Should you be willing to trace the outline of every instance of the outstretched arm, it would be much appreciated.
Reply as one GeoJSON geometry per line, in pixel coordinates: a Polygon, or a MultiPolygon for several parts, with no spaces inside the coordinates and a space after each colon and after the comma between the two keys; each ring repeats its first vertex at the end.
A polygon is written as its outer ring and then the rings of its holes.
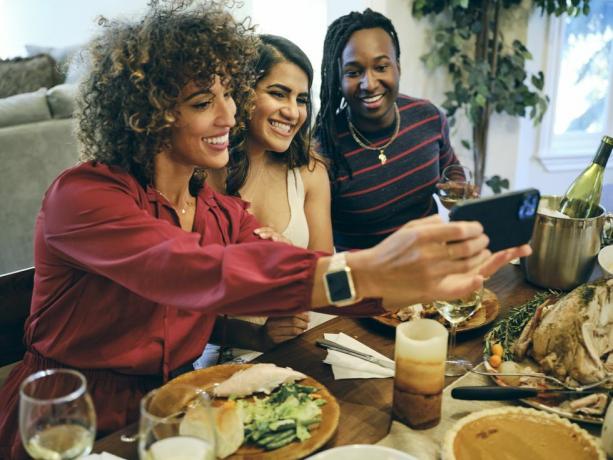
{"type": "MultiPolygon", "coordinates": [[[[492,254],[486,249],[489,240],[482,232],[481,224],[473,222],[442,223],[438,215],[412,221],[373,248],[347,254],[347,261],[354,275],[358,297],[382,297],[384,308],[394,311],[408,304],[461,297],[480,287],[484,279],[492,274],[513,258],[529,255],[532,249],[526,245],[492,254]]],[[[323,276],[330,258],[322,258],[318,260],[314,280],[312,305],[320,305],[325,302],[323,286],[323,276]]]]}

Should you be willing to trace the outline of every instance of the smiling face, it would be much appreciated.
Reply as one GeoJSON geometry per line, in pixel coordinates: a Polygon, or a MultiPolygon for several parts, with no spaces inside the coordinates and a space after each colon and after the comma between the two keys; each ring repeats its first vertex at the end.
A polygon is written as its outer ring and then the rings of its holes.
{"type": "Polygon", "coordinates": [[[229,129],[235,125],[236,106],[230,92],[229,88],[223,86],[220,79],[216,77],[212,86],[207,90],[203,90],[192,83],[188,84],[181,93],[177,110],[178,118],[175,124],[171,129],[171,149],[166,153],[173,162],[189,167],[216,168],[224,167],[228,161],[229,129]]]}
{"type": "Polygon", "coordinates": [[[349,107],[352,121],[359,129],[368,132],[391,126],[395,119],[394,106],[398,93],[399,86],[400,70],[392,39],[384,29],[377,28],[359,30],[352,34],[343,50],[341,58],[341,86],[343,95],[349,107]]]}
{"type": "Polygon", "coordinates": [[[280,62],[272,67],[269,73],[257,83],[255,90],[255,107],[249,122],[248,151],[269,151],[281,153],[287,151],[293,139],[306,120],[309,101],[308,77],[301,68],[291,62],[280,62]]]}

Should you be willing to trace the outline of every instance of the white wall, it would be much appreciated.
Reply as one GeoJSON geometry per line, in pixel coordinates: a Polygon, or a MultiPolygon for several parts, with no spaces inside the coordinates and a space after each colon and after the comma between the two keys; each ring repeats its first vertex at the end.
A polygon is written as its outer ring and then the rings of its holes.
{"type": "Polygon", "coordinates": [[[50,46],[65,46],[82,43],[88,40],[99,27],[96,23],[96,18],[101,15],[111,18],[124,18],[142,13],[146,8],[147,0],[106,0],[93,2],[78,0],[0,0],[0,58],[4,58],[25,55],[25,44],[32,44],[50,46]]]}
{"type": "MultiPolygon", "coordinates": [[[[424,97],[439,105],[444,99],[444,92],[448,84],[447,77],[441,68],[432,74],[426,71],[419,57],[427,51],[431,29],[429,20],[415,20],[411,14],[412,0],[310,0],[304,12],[293,6],[298,3],[285,0],[245,0],[243,8],[234,12],[238,18],[249,14],[258,25],[258,32],[273,33],[286,36],[301,46],[310,57],[315,70],[314,99],[319,95],[319,74],[323,40],[327,25],[340,15],[370,7],[392,18],[399,35],[401,46],[401,91],[414,96],[424,97]]],[[[147,0],[101,0],[94,2],[74,0],[0,0],[0,58],[25,54],[24,44],[29,43],[53,46],[65,46],[86,41],[97,28],[95,18],[101,14],[111,18],[138,15],[145,9],[147,0]]],[[[498,174],[511,180],[512,188],[537,186],[545,193],[562,193],[579,171],[548,172],[534,156],[539,134],[531,126],[531,122],[502,115],[494,115],[491,121],[486,175],[498,174]]],[[[525,8],[509,20],[506,35],[526,40],[530,49],[536,48],[534,67],[538,69],[545,60],[547,46],[543,41],[546,36],[546,21],[536,22],[533,15],[530,30],[528,26],[529,10],[525,8]]],[[[457,126],[452,132],[452,142],[462,162],[472,164],[471,154],[461,146],[461,139],[470,139],[470,129],[464,118],[460,117],[457,126]]],[[[610,174],[605,181],[613,182],[610,174]]]]}

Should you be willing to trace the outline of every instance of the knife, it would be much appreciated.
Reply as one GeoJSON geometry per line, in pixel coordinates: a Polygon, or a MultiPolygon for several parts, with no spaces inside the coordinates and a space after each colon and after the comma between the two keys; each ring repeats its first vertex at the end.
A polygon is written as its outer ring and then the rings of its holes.
{"type": "Polygon", "coordinates": [[[510,400],[535,397],[550,397],[556,395],[573,395],[578,396],[596,393],[608,393],[608,390],[596,388],[580,392],[575,390],[553,389],[541,389],[535,388],[513,387],[483,386],[464,386],[451,389],[451,396],[456,399],[467,400],[510,400]]]}
{"type": "Polygon", "coordinates": [[[383,367],[391,369],[395,369],[395,363],[382,359],[376,357],[359,351],[354,350],[344,346],[332,341],[325,339],[320,339],[315,342],[321,347],[337,351],[356,357],[383,367]]]}

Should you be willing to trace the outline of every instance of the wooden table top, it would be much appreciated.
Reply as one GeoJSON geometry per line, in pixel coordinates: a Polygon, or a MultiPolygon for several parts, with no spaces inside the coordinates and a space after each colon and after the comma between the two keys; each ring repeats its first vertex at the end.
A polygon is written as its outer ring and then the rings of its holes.
{"type": "MultiPolygon", "coordinates": [[[[318,326],[262,355],[257,361],[262,362],[271,362],[281,366],[289,366],[314,378],[326,386],[337,399],[341,409],[340,423],[335,437],[327,444],[327,448],[348,444],[361,443],[372,444],[377,442],[388,433],[391,422],[391,412],[393,379],[352,379],[335,381],[330,366],[322,362],[326,354],[325,350],[316,346],[315,341],[327,332],[337,333],[341,331],[393,359],[394,343],[394,330],[371,319],[354,319],[337,317],[318,326]]],[[[530,299],[539,290],[526,282],[519,267],[507,265],[486,282],[486,287],[495,292],[500,302],[500,310],[499,319],[505,317],[513,306],[519,305],[530,299]]],[[[124,443],[119,439],[122,434],[134,434],[137,428],[135,424],[97,441],[94,447],[94,452],[106,451],[129,460],[138,460],[136,443],[124,443]]],[[[482,338],[492,325],[461,333],[457,337],[457,354],[470,360],[475,364],[481,361],[483,347],[482,338]]],[[[446,384],[451,383],[456,378],[447,378],[446,384]]]]}

